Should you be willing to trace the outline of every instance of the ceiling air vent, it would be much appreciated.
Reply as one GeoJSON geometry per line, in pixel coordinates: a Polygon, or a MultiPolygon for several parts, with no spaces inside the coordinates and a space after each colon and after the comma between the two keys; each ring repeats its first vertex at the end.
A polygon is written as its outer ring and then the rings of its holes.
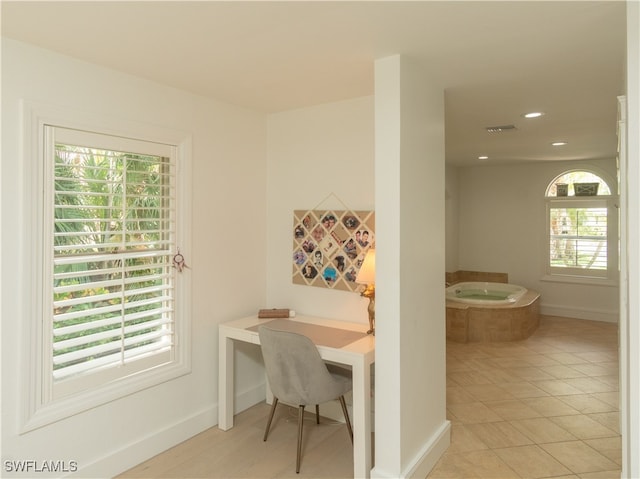
{"type": "Polygon", "coordinates": [[[496,126],[486,127],[487,132],[501,132],[505,131],[514,130],[516,129],[515,125],[511,124],[512,125],[506,125],[496,126]]]}

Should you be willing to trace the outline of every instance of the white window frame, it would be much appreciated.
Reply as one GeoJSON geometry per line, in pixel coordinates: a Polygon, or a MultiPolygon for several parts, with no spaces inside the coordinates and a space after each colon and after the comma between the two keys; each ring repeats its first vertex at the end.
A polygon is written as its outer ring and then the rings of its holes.
{"type": "Polygon", "coordinates": [[[45,231],[46,208],[52,208],[52,201],[45,198],[45,181],[53,181],[44,164],[46,150],[49,146],[45,132],[48,126],[52,126],[156,143],[170,146],[175,153],[176,199],[175,244],[187,260],[191,250],[190,186],[191,182],[191,136],[183,132],[117,119],[99,117],[52,106],[23,102],[23,135],[25,174],[25,210],[28,214],[23,229],[27,244],[24,253],[26,267],[23,278],[25,291],[31,291],[31,299],[22,324],[23,363],[29,372],[23,378],[21,407],[21,431],[26,432],[184,375],[191,372],[191,349],[190,332],[191,326],[190,273],[188,268],[175,276],[174,345],[170,360],[161,365],[95,384],[88,382],[82,390],[73,390],[68,394],[54,395],[51,373],[52,360],[50,338],[51,328],[44,322],[51,319],[51,275],[45,269],[52,262],[49,247],[51,234],[45,231]]]}
{"type": "MultiPolygon", "coordinates": [[[[611,193],[611,195],[579,196],[545,196],[545,242],[544,269],[543,281],[614,286],[618,284],[619,269],[618,196],[611,193]],[[566,268],[554,267],[550,265],[551,250],[550,213],[552,208],[607,208],[607,270],[585,270],[578,268],[566,268]]],[[[590,168],[582,168],[578,170],[568,170],[555,177],[549,184],[550,186],[560,177],[573,171],[584,171],[592,173],[600,177],[607,185],[611,192],[617,191],[611,186],[615,185],[602,172],[594,171],[590,168]]]]}

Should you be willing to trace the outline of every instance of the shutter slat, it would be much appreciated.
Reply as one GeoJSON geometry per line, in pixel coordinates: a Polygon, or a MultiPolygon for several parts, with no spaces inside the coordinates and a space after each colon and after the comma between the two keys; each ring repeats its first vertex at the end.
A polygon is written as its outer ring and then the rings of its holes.
{"type": "MultiPolygon", "coordinates": [[[[114,251],[122,249],[122,242],[116,243],[81,243],[76,245],[66,246],[54,246],[54,252],[59,252],[82,250],[94,251],[97,250],[107,251],[111,250],[114,251]]],[[[127,248],[138,248],[141,246],[151,246],[157,251],[164,249],[162,246],[166,246],[171,244],[171,240],[154,240],[156,241],[136,242],[127,242],[127,248]]]]}
{"type": "MultiPolygon", "coordinates": [[[[54,352],[81,345],[88,344],[110,338],[121,337],[123,332],[123,330],[121,328],[110,330],[83,336],[79,336],[72,338],[54,342],[54,352]]],[[[163,319],[154,320],[124,327],[124,334],[128,334],[154,328],[158,328],[171,323],[171,319],[167,318],[161,318],[163,319]]]]}
{"type": "Polygon", "coordinates": [[[115,324],[122,324],[122,317],[120,315],[113,317],[104,319],[85,322],[80,323],[68,326],[54,327],[53,332],[54,337],[58,337],[71,334],[81,333],[89,330],[109,327],[115,324]]]}
{"type": "MultiPolygon", "coordinates": [[[[167,302],[171,301],[171,298],[167,296],[159,296],[157,297],[153,297],[131,302],[125,303],[125,310],[128,310],[150,305],[157,304],[163,304],[167,302]]],[[[165,309],[170,309],[169,307],[165,309]]]]}
{"type": "Polygon", "coordinates": [[[155,354],[161,353],[166,351],[175,345],[174,344],[171,338],[167,338],[167,341],[160,341],[150,344],[137,347],[133,349],[126,350],[124,355],[125,357],[125,364],[135,360],[155,354]]]}
{"type": "MultiPolygon", "coordinates": [[[[92,330],[108,327],[117,324],[124,324],[125,331],[131,322],[155,315],[163,315],[163,318],[168,317],[169,314],[173,312],[172,308],[166,307],[161,307],[150,310],[127,314],[125,316],[119,315],[99,320],[88,321],[66,326],[54,326],[53,333],[54,337],[59,337],[71,334],[77,334],[92,330]]],[[[156,320],[150,319],[149,323],[156,320]]]]}
{"type": "Polygon", "coordinates": [[[109,300],[121,298],[122,294],[119,292],[115,292],[117,293],[112,293],[95,296],[88,296],[76,298],[68,299],[61,300],[53,302],[54,309],[63,308],[97,302],[98,301],[109,301],[109,300]]]}
{"type": "Polygon", "coordinates": [[[173,335],[173,331],[166,329],[168,330],[159,330],[152,332],[128,337],[124,339],[125,348],[152,341],[160,340],[166,337],[169,337],[173,335]]]}
{"type": "Polygon", "coordinates": [[[122,350],[123,344],[125,348],[138,344],[159,339],[173,334],[172,330],[160,330],[123,339],[118,335],[103,335],[104,338],[115,338],[106,343],[93,346],[89,346],[75,351],[54,355],[53,359],[54,365],[60,365],[70,362],[103,355],[110,352],[122,350]]]}
{"type": "Polygon", "coordinates": [[[54,258],[54,266],[64,265],[79,264],[89,262],[110,261],[115,260],[140,259],[152,257],[159,257],[172,254],[170,250],[167,249],[163,250],[156,250],[134,251],[123,252],[119,251],[107,254],[81,255],[70,257],[58,258],[54,258]]]}
{"type": "MultiPolygon", "coordinates": [[[[87,308],[77,311],[70,311],[53,315],[54,323],[57,323],[87,316],[96,316],[118,311],[127,310],[151,304],[167,302],[172,300],[171,296],[164,295],[137,301],[112,304],[99,306],[101,304],[110,299],[119,298],[123,297],[121,293],[85,298],[80,298],[77,300],[67,300],[59,301],[58,304],[64,303],[69,308],[69,303],[74,302],[73,306],[96,304],[97,306],[92,308],[87,308]],[[89,299],[86,301],[79,301],[82,299],[89,299]]],[[[146,292],[162,292],[170,289],[165,286],[160,286],[146,292]]],[[[130,290],[126,296],[130,297],[139,295],[138,290],[130,290]]],[[[59,306],[60,309],[66,306],[59,306]]]]}
{"type": "Polygon", "coordinates": [[[121,339],[117,339],[107,343],[99,345],[87,347],[73,352],[62,354],[54,355],[53,360],[54,365],[58,365],[73,361],[92,357],[93,356],[98,356],[109,352],[120,351],[121,349],[121,339]]]}
{"type": "Polygon", "coordinates": [[[100,289],[101,288],[107,288],[121,285],[121,281],[115,279],[113,280],[108,280],[93,282],[73,284],[66,286],[57,286],[53,288],[54,293],[60,293],[80,291],[100,289]]]}
{"type": "MultiPolygon", "coordinates": [[[[59,351],[78,346],[86,345],[91,343],[108,339],[111,339],[111,342],[117,340],[121,337],[121,331],[118,327],[118,329],[109,330],[83,336],[79,336],[69,339],[55,342],[53,346],[54,353],[54,357],[58,357],[62,358],[64,354],[55,354],[59,351]]],[[[87,352],[88,348],[82,350],[87,352]]]]}
{"type": "Polygon", "coordinates": [[[144,311],[128,314],[125,317],[125,322],[128,323],[144,318],[157,315],[163,315],[168,314],[173,312],[172,308],[166,307],[161,307],[152,310],[144,311]]]}
{"type": "Polygon", "coordinates": [[[110,365],[116,365],[120,362],[121,354],[122,353],[118,352],[111,355],[95,358],[76,364],[59,369],[53,370],[53,376],[55,380],[61,380],[65,378],[74,376],[82,373],[86,373],[91,371],[95,371],[110,365]]]}
{"type": "MultiPolygon", "coordinates": [[[[102,370],[108,367],[119,366],[122,364],[123,354],[119,352],[114,354],[92,359],[59,369],[53,371],[53,376],[56,381],[62,380],[76,376],[102,370]]],[[[174,344],[170,341],[162,344],[158,343],[142,346],[133,350],[125,351],[124,356],[124,362],[126,363],[168,351],[174,344]]]]}
{"type": "Polygon", "coordinates": [[[146,330],[144,329],[157,328],[163,326],[172,324],[171,319],[167,318],[163,318],[157,320],[126,326],[124,330],[125,334],[135,333],[136,332],[146,330]]]}
{"type": "Polygon", "coordinates": [[[97,316],[113,312],[122,311],[122,304],[117,304],[115,305],[105,306],[99,307],[78,311],[68,313],[64,313],[58,314],[53,316],[54,323],[76,319],[88,316],[97,316]]]}
{"type": "Polygon", "coordinates": [[[170,272],[162,274],[152,275],[141,277],[129,277],[124,280],[115,279],[74,284],[66,286],[59,286],[54,288],[54,293],[59,293],[89,290],[89,289],[108,288],[114,286],[128,285],[143,282],[148,282],[152,281],[163,280],[171,276],[170,272]]]}

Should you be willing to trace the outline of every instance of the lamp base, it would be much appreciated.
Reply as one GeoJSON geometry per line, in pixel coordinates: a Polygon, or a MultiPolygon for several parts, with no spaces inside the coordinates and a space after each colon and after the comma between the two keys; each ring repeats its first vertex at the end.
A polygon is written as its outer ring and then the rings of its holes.
{"type": "Polygon", "coordinates": [[[369,329],[366,334],[371,334],[375,335],[375,286],[372,284],[368,284],[366,288],[360,295],[369,299],[369,302],[367,310],[368,311],[369,329]]]}

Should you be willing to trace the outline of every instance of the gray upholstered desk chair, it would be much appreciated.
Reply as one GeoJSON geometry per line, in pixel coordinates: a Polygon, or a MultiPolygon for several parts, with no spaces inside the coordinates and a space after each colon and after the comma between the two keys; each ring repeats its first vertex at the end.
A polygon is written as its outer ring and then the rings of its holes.
{"type": "Polygon", "coordinates": [[[330,371],[313,342],[307,337],[296,333],[274,330],[263,326],[258,329],[267,376],[274,398],[263,440],[266,441],[278,401],[291,405],[297,405],[299,409],[298,418],[298,434],[296,472],[300,471],[304,414],[305,406],[316,405],[316,421],[319,425],[319,404],[332,400],[339,399],[345,418],[348,431],[353,443],[353,433],[343,395],[352,389],[352,381],[348,371],[337,367],[330,371]]]}

